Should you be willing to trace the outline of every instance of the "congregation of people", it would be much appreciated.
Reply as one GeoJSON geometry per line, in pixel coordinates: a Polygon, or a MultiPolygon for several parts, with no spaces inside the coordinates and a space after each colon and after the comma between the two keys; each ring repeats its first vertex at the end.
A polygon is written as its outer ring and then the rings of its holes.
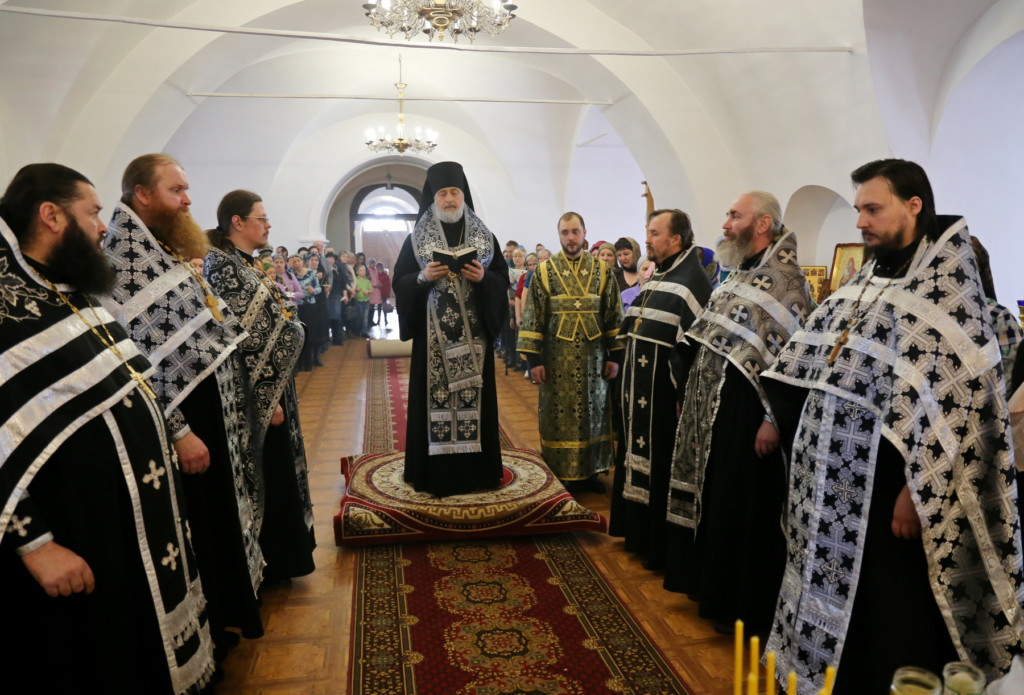
{"type": "Polygon", "coordinates": [[[259,266],[294,305],[300,321],[307,327],[311,336],[299,360],[298,371],[305,372],[323,366],[321,357],[331,345],[342,346],[347,336],[357,339],[369,338],[374,326],[388,327],[388,316],[393,310],[390,272],[383,263],[359,253],[344,251],[340,254],[322,241],[315,241],[308,247],[298,247],[294,255],[284,246],[263,249],[258,262],[259,266]]]}
{"type": "Polygon", "coordinates": [[[997,302],[983,247],[961,218],[938,215],[926,173],[911,161],[879,159],[853,171],[857,225],[870,258],[832,295],[812,297],[798,260],[797,240],[772,193],[748,190],[729,203],[716,248],[700,247],[685,211],[656,207],[648,187],[644,240],[589,241],[583,214],[565,211],[552,225],[558,251],[501,242],[476,213],[467,175],[455,161],[428,169],[416,222],[390,273],[383,262],[317,243],[295,250],[269,246],[270,217],[261,196],[241,189],[225,194],[216,211],[217,227],[204,233],[191,217],[188,175],[173,157],[139,156],[124,170],[121,199],[107,216],[89,178],[58,164],[33,164],[20,169],[0,199],[0,342],[4,420],[0,562],[4,612],[16,636],[3,651],[49,693],[101,682],[107,692],[198,693],[215,687],[217,664],[240,639],[261,636],[260,588],[313,572],[313,522],[294,376],[322,365],[323,352],[387,324],[393,306],[401,340],[412,340],[404,481],[438,498],[496,488],[502,480],[495,360],[537,385],[541,457],[571,493],[602,492],[612,470],[610,533],[662,578],[664,590],[688,595],[715,630],[728,634],[739,619],[777,656],[778,676],[795,670],[801,695],[820,691],[827,666],[836,667],[835,695],[885,692],[895,668],[911,664],[939,672],[946,661],[968,660],[994,679],[1024,647],[1024,588],[1018,491],[1008,399],[1024,379],[1020,323],[997,302]]]}

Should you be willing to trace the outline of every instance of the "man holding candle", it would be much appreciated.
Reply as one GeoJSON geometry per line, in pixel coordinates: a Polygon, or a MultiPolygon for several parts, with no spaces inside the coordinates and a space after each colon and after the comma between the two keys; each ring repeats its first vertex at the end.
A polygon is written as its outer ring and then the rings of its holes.
{"type": "Polygon", "coordinates": [[[711,620],[719,632],[730,632],[736,619],[743,620],[750,634],[765,634],[770,627],[785,562],[785,541],[781,521],[787,486],[784,460],[778,446],[779,438],[759,376],[806,317],[811,299],[797,257],[796,236],[783,226],[780,203],[770,192],[754,191],[738,196],[728,210],[717,257],[735,271],[713,293],[702,314],[685,333],[684,363],[691,363],[676,440],[668,512],[670,530],[665,589],[687,593],[700,604],[700,616],[711,620]]]}
{"type": "Polygon", "coordinates": [[[853,171],[859,227],[874,256],[849,283],[827,299],[792,338],[762,380],[786,443],[793,442],[787,511],[789,556],[768,648],[779,653],[778,672],[797,671],[801,695],[818,692],[828,664],[838,665],[835,694],[884,692],[897,666],[915,665],[940,673],[943,664],[958,658],[978,665],[991,679],[1008,670],[1012,655],[1020,651],[1024,624],[1020,532],[1000,352],[990,325],[965,220],[936,215],[930,183],[920,166],[903,160],[880,160],[853,171]]]}

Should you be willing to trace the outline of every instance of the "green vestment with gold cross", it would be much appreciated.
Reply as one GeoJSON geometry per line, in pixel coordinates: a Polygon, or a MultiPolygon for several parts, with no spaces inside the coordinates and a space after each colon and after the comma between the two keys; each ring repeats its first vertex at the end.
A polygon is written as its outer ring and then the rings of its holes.
{"type": "Polygon", "coordinates": [[[621,298],[608,264],[585,253],[576,261],[569,261],[562,252],[539,265],[531,281],[516,350],[527,355],[531,363],[545,366],[546,380],[539,390],[539,426],[544,460],[556,476],[563,481],[582,480],[610,468],[613,460],[613,439],[609,382],[603,378],[603,369],[612,352],[623,348],[616,339],[623,316],[621,298]]]}

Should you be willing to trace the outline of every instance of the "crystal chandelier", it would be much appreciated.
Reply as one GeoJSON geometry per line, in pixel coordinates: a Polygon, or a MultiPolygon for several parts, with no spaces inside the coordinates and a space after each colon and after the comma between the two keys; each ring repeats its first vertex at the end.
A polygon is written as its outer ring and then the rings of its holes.
{"type": "Polygon", "coordinates": [[[485,32],[494,37],[504,31],[515,16],[517,5],[499,0],[377,0],[362,5],[374,27],[392,37],[398,33],[403,33],[408,41],[421,30],[432,40],[436,34],[442,42],[447,32],[456,44],[459,36],[465,34],[472,42],[478,33],[485,32]]]}
{"type": "Polygon", "coordinates": [[[431,153],[438,144],[438,132],[428,129],[424,132],[419,126],[415,129],[414,136],[411,140],[406,137],[406,133],[404,117],[404,90],[408,85],[402,81],[401,56],[399,56],[399,80],[395,85],[398,91],[398,122],[396,130],[396,135],[393,139],[386,133],[384,127],[380,126],[377,130],[368,129],[365,134],[367,148],[376,153],[387,153],[396,152],[401,155],[410,150],[415,153],[431,153]]]}

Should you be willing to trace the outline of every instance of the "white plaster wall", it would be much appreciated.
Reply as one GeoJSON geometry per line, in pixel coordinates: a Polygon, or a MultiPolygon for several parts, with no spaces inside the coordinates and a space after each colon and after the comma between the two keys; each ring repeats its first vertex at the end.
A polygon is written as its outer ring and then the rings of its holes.
{"type": "Polygon", "coordinates": [[[418,189],[422,187],[425,177],[425,172],[431,162],[422,159],[415,155],[398,156],[390,155],[379,159],[371,166],[348,172],[339,182],[335,189],[329,196],[330,200],[325,225],[325,235],[331,246],[341,250],[359,250],[359,238],[355,239],[354,249],[351,237],[350,214],[355,195],[366,186],[382,184],[386,182],[386,176],[391,173],[393,183],[411,186],[418,189]]]}
{"type": "Polygon", "coordinates": [[[993,277],[1000,302],[1012,307],[1018,299],[1024,299],[1024,280],[1020,260],[1024,255],[1024,219],[1018,206],[1024,197],[1024,71],[1024,35],[1023,31],[1001,44],[976,65],[951,95],[937,129],[929,169],[939,213],[966,215],[970,231],[983,242],[990,253],[993,277]]]}
{"type": "MultiPolygon", "coordinates": [[[[613,243],[621,236],[635,237],[643,246],[646,205],[641,196],[643,175],[635,160],[613,127],[596,108],[591,108],[585,115],[579,131],[572,144],[573,158],[564,212],[571,209],[582,215],[587,225],[587,238],[593,244],[601,240],[613,243]],[[582,146],[578,145],[599,136],[599,139],[582,146]]],[[[552,250],[558,250],[557,223],[560,212],[528,238],[518,240],[532,250],[536,243],[543,243],[552,250]]]]}
{"type": "Polygon", "coordinates": [[[784,223],[797,237],[800,265],[828,266],[830,273],[835,246],[842,243],[859,243],[863,240],[856,226],[857,215],[850,202],[842,195],[826,187],[810,185],[801,188],[790,198],[784,209],[784,223]]]}

